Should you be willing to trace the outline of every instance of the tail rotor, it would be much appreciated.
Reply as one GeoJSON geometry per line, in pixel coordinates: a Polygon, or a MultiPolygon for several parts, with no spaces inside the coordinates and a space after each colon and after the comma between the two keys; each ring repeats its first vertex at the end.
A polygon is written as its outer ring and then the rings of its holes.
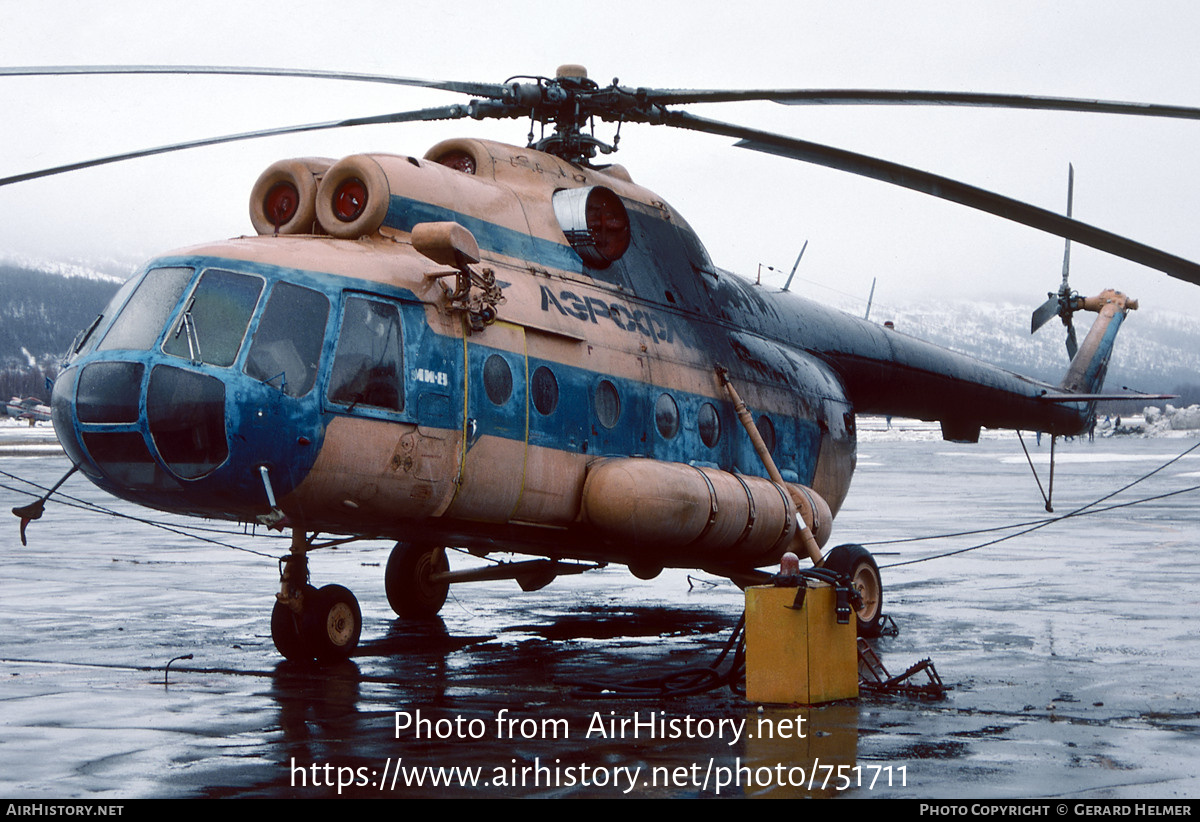
{"type": "MultiPolygon", "coordinates": [[[[1073,360],[1078,350],[1077,338],[1072,318],[1075,311],[1082,308],[1082,298],[1070,288],[1069,277],[1071,240],[1067,238],[1065,242],[1061,284],[1057,293],[1048,293],[1048,299],[1032,313],[1031,334],[1034,333],[1054,316],[1059,316],[1067,330],[1066,345],[1069,358],[1073,360]]],[[[1067,204],[1066,216],[1071,218],[1073,209],[1073,165],[1069,165],[1067,204]]]]}

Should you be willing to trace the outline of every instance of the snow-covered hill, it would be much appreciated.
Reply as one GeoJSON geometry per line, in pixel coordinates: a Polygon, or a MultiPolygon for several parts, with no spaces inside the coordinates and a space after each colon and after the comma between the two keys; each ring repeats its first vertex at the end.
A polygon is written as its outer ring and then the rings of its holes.
{"type": "Polygon", "coordinates": [[[11,259],[0,260],[0,368],[26,369],[37,366],[46,367],[61,358],[77,333],[91,322],[115,292],[123,280],[110,269],[74,263],[53,263],[11,259]]]}
{"type": "MultiPolygon", "coordinates": [[[[872,320],[893,320],[896,330],[1054,384],[1062,378],[1068,363],[1065,342],[1066,330],[1054,319],[1032,336],[1029,329],[1033,305],[961,301],[894,306],[887,312],[873,312],[872,320]]],[[[1157,309],[1130,312],[1120,331],[1105,387],[1113,391],[1124,387],[1147,392],[1171,392],[1184,385],[1200,383],[1200,322],[1193,318],[1157,309]]],[[[1077,339],[1082,342],[1094,315],[1079,311],[1075,316],[1077,339]]]]}
{"type": "MultiPolygon", "coordinates": [[[[31,360],[43,365],[61,356],[77,332],[88,324],[134,267],[125,261],[55,262],[0,257],[0,367],[28,368],[31,360]]],[[[894,321],[896,330],[1048,382],[1057,382],[1066,370],[1065,331],[1057,321],[1051,321],[1035,335],[1029,335],[1030,316],[1034,305],[962,300],[877,306],[871,315],[874,322],[894,321]]],[[[1200,321],[1156,307],[1131,312],[1121,330],[1106,385],[1111,391],[1126,387],[1147,392],[1172,392],[1190,384],[1200,389],[1200,321]]],[[[1093,315],[1082,312],[1076,315],[1077,335],[1082,341],[1093,315]]]]}

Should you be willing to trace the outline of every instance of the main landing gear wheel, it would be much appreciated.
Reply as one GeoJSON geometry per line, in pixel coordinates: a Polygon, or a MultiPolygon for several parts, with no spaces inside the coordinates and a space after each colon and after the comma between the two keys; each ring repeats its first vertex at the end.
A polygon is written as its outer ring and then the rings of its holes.
{"type": "Polygon", "coordinates": [[[883,590],[879,569],[871,554],[860,545],[847,544],[836,547],[829,552],[821,567],[844,574],[850,578],[852,586],[862,598],[862,606],[857,613],[858,636],[869,638],[878,637],[882,632],[884,620],[882,612],[883,590]]]}
{"type": "Polygon", "coordinates": [[[322,661],[347,659],[359,643],[362,625],[361,610],[355,597],[348,589],[339,585],[327,585],[316,591],[314,596],[306,597],[303,612],[303,637],[311,656],[322,661]]]}
{"type": "Polygon", "coordinates": [[[444,604],[448,594],[449,582],[433,582],[432,575],[449,571],[449,565],[444,549],[426,544],[398,542],[390,554],[385,573],[385,590],[390,605],[397,615],[403,618],[425,619],[434,617],[444,604]]]}

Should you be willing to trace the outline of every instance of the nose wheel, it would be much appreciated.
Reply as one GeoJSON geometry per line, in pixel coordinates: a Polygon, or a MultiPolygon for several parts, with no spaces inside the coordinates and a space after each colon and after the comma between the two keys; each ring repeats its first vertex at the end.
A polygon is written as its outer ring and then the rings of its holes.
{"type": "Polygon", "coordinates": [[[276,598],[271,617],[271,633],[273,642],[281,655],[290,660],[305,660],[334,661],[348,658],[357,646],[361,634],[362,622],[361,609],[353,593],[341,585],[327,585],[319,589],[307,583],[306,551],[310,547],[302,532],[295,532],[293,538],[292,551],[283,564],[281,575],[281,592],[276,598]]]}
{"type": "Polygon", "coordinates": [[[348,658],[357,646],[360,637],[362,625],[361,609],[353,593],[341,585],[328,585],[318,589],[306,585],[300,613],[294,612],[291,605],[277,599],[272,611],[271,624],[272,640],[281,655],[290,660],[306,660],[333,661],[348,658]]]}
{"type": "MultiPolygon", "coordinates": [[[[306,643],[303,638],[303,627],[301,615],[293,611],[290,605],[276,598],[271,617],[271,635],[276,648],[283,657],[290,660],[313,659],[313,655],[306,652],[306,643]]],[[[303,596],[305,600],[316,593],[316,589],[311,586],[305,586],[303,596]]]]}
{"type": "Polygon", "coordinates": [[[308,648],[317,660],[336,660],[348,658],[358,644],[362,625],[361,611],[357,600],[349,590],[339,585],[327,585],[318,590],[304,611],[304,634],[308,648]]]}

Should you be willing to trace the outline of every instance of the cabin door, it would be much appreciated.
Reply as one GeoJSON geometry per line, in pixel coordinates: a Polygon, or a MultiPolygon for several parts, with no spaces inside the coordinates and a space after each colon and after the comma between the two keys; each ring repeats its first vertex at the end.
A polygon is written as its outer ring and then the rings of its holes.
{"type": "Polygon", "coordinates": [[[452,516],[470,511],[470,519],[492,522],[507,522],[519,506],[524,489],[529,433],[529,391],[525,332],[522,327],[499,321],[482,332],[468,335],[464,342],[465,378],[464,452],[461,485],[448,512],[452,516]]]}

